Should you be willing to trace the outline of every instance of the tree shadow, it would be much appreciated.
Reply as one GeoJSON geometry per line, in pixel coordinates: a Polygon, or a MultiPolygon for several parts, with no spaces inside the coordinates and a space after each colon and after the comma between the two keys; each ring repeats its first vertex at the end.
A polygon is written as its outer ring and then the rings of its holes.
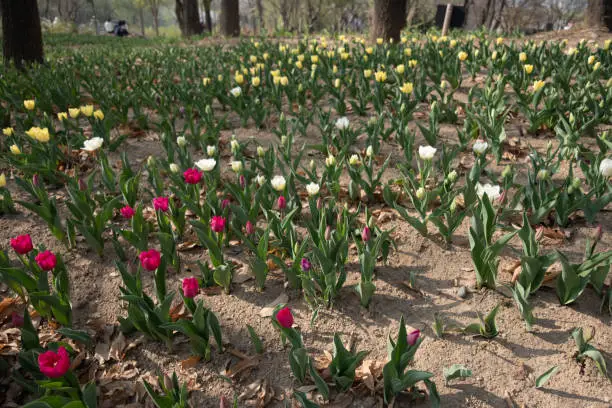
{"type": "Polygon", "coordinates": [[[563,391],[546,388],[540,388],[539,390],[547,394],[551,394],[559,397],[584,401],[594,402],[606,404],[610,402],[601,399],[589,396],[581,395],[574,394],[563,391]]]}

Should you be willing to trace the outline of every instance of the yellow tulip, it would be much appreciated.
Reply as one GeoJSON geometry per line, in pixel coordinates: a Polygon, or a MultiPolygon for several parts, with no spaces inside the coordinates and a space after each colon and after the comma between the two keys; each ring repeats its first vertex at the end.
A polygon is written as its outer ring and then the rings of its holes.
{"type": "MultiPolygon", "coordinates": [[[[68,113],[66,112],[59,112],[57,115],[58,120],[60,121],[67,120],[68,116],[68,113]]],[[[78,113],[77,114],[78,116],[78,113]]]]}
{"type": "Polygon", "coordinates": [[[241,74],[237,72],[235,75],[235,82],[240,85],[242,85],[244,82],[244,76],[241,74]]]}
{"type": "Polygon", "coordinates": [[[410,48],[405,48],[404,51],[404,55],[408,57],[410,57],[412,54],[412,49],[410,48]]]}
{"type": "Polygon", "coordinates": [[[589,55],[588,61],[587,61],[589,65],[592,65],[595,61],[595,56],[591,55],[590,57],[589,55]]]}
{"type": "Polygon", "coordinates": [[[408,66],[411,68],[415,68],[417,66],[418,62],[419,61],[412,59],[414,60],[409,60],[408,66]]]}
{"type": "Polygon", "coordinates": [[[339,55],[341,55],[341,59],[343,60],[347,60],[349,58],[350,54],[346,52],[343,52],[339,55]]]}
{"type": "Polygon", "coordinates": [[[319,61],[319,57],[316,55],[312,55],[310,59],[313,64],[317,64],[319,61]]]}
{"type": "Polygon", "coordinates": [[[14,132],[12,127],[7,127],[2,130],[3,135],[7,136],[11,136],[15,133],[14,132]]]}
{"type": "Polygon", "coordinates": [[[288,78],[286,76],[282,76],[280,79],[280,84],[283,86],[287,86],[288,84],[288,78]]]}
{"type": "Polygon", "coordinates": [[[3,173],[1,174],[0,175],[0,188],[4,188],[5,187],[7,183],[5,174],[3,173]]]}
{"type": "Polygon", "coordinates": [[[35,109],[35,100],[24,100],[23,102],[25,109],[30,110],[30,111],[35,109]]]}
{"type": "Polygon", "coordinates": [[[19,147],[15,144],[14,144],[10,146],[10,150],[13,155],[17,155],[21,154],[21,151],[19,147]]]}
{"type": "Polygon", "coordinates": [[[609,39],[604,42],[604,50],[607,51],[609,49],[612,42],[612,40],[609,39]]]}
{"type": "Polygon", "coordinates": [[[80,115],[81,112],[79,108],[70,108],[69,107],[68,112],[71,118],[75,119],[76,118],[80,115]]]}
{"type": "Polygon", "coordinates": [[[519,58],[520,62],[525,62],[527,60],[527,56],[525,52],[521,52],[519,55],[519,58]]]}
{"type": "Polygon", "coordinates": [[[211,78],[207,77],[203,77],[205,78],[202,78],[202,82],[204,86],[207,86],[211,84],[211,78]]]}
{"type": "Polygon", "coordinates": [[[524,65],[524,70],[527,74],[531,74],[533,71],[533,67],[534,69],[533,65],[529,64],[525,64],[527,65],[524,65]]]}
{"type": "Polygon", "coordinates": [[[601,61],[600,63],[599,61],[595,63],[593,67],[593,71],[595,71],[599,70],[599,69],[601,65],[601,61]]]}
{"type": "Polygon", "coordinates": [[[257,76],[252,78],[252,84],[254,87],[258,87],[260,84],[260,78],[257,76]]]}
{"type": "Polygon", "coordinates": [[[371,47],[367,47],[365,50],[366,53],[368,54],[372,54],[373,52],[373,48],[371,47]]]}
{"type": "Polygon", "coordinates": [[[387,80],[387,76],[386,72],[380,70],[375,72],[375,78],[376,82],[384,82],[387,80]]]}
{"type": "Polygon", "coordinates": [[[251,55],[250,58],[249,57],[251,63],[254,64],[257,62],[257,56],[251,55]]]}
{"type": "Polygon", "coordinates": [[[497,45],[502,45],[504,41],[504,38],[502,37],[498,37],[496,40],[497,45]]]}
{"type": "Polygon", "coordinates": [[[455,40],[451,40],[450,44],[449,44],[451,48],[453,48],[457,45],[457,41],[455,40]]]}
{"type": "Polygon", "coordinates": [[[93,114],[94,117],[99,120],[103,120],[104,118],[104,114],[102,110],[100,109],[98,109],[94,111],[93,114]]]}
{"type": "Polygon", "coordinates": [[[219,74],[217,78],[217,79],[219,82],[223,81],[224,78],[223,75],[219,74]]]}
{"type": "Polygon", "coordinates": [[[80,107],[80,110],[83,115],[87,117],[91,117],[93,114],[94,109],[93,105],[85,105],[80,107]]]}
{"type": "Polygon", "coordinates": [[[376,42],[378,45],[382,45],[384,43],[384,39],[382,38],[378,38],[377,37],[376,42]]]}
{"type": "Polygon", "coordinates": [[[497,51],[494,51],[491,58],[492,58],[493,62],[494,61],[496,60],[498,55],[497,51]]]}
{"type": "Polygon", "coordinates": [[[403,84],[403,85],[400,89],[401,92],[405,94],[411,94],[413,91],[413,84],[409,82],[407,82],[403,84]]]}
{"type": "Polygon", "coordinates": [[[333,65],[332,71],[335,75],[338,71],[338,67],[335,65],[333,65]]]}
{"type": "Polygon", "coordinates": [[[536,80],[533,85],[534,92],[536,92],[543,88],[545,86],[545,82],[541,80],[536,80]]]}
{"type": "Polygon", "coordinates": [[[459,60],[461,61],[465,61],[468,57],[468,56],[467,52],[461,51],[458,55],[459,60]]]}
{"type": "Polygon", "coordinates": [[[368,69],[364,70],[364,76],[366,79],[371,77],[372,73],[372,70],[368,69]]]}
{"type": "Polygon", "coordinates": [[[405,66],[402,64],[399,65],[395,68],[397,69],[395,69],[398,74],[402,75],[405,71],[405,66]]]}
{"type": "Polygon", "coordinates": [[[334,87],[336,88],[340,88],[341,82],[339,78],[336,78],[334,81],[334,87]]]}

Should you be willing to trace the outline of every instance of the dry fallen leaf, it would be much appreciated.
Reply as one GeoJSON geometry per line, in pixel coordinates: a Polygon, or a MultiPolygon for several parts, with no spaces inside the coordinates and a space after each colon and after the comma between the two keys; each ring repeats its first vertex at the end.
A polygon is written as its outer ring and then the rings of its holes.
{"type": "Polygon", "coordinates": [[[188,369],[195,367],[200,360],[201,360],[201,356],[195,355],[193,355],[186,359],[181,361],[181,367],[183,370],[188,369]]]}

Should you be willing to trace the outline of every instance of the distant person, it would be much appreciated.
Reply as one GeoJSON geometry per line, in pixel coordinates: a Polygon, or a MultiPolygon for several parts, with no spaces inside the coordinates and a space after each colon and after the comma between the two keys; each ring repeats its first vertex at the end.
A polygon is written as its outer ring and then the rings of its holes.
{"type": "Polygon", "coordinates": [[[125,20],[120,20],[115,28],[115,34],[120,37],[128,36],[129,35],[128,28],[127,24],[125,20]]]}
{"type": "Polygon", "coordinates": [[[111,20],[109,17],[105,22],[104,25],[105,32],[108,34],[113,34],[115,29],[115,25],[111,20]]]}

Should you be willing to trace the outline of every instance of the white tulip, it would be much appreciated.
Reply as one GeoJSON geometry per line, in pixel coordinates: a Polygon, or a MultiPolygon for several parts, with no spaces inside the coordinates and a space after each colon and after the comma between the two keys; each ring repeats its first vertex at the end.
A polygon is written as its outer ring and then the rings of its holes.
{"type": "Polygon", "coordinates": [[[326,158],[325,162],[327,167],[331,167],[335,165],[336,163],[336,159],[334,156],[330,155],[326,158]]]}
{"type": "Polygon", "coordinates": [[[482,140],[478,140],[477,139],[473,146],[473,152],[479,155],[484,154],[488,147],[488,143],[486,141],[482,140]]]}
{"type": "Polygon", "coordinates": [[[213,157],[209,159],[202,159],[196,162],[195,165],[201,170],[207,172],[213,170],[216,165],[216,161],[213,157]]]}
{"type": "Polygon", "coordinates": [[[360,163],[360,159],[358,155],[357,154],[353,154],[349,159],[349,164],[353,166],[359,165],[360,163]]]}
{"type": "Polygon", "coordinates": [[[478,183],[476,186],[476,192],[478,196],[482,198],[485,193],[491,201],[498,199],[501,195],[501,187],[497,185],[493,185],[488,183],[484,185],[478,183]]]}
{"type": "Polygon", "coordinates": [[[372,157],[373,155],[373,148],[371,145],[367,147],[366,152],[366,156],[368,157],[372,157]]]}
{"type": "Polygon", "coordinates": [[[240,87],[236,87],[232,89],[231,88],[230,93],[235,97],[239,97],[241,95],[242,91],[240,87]]]}
{"type": "Polygon", "coordinates": [[[316,183],[312,182],[306,186],[307,191],[310,196],[314,196],[318,194],[320,190],[320,186],[316,183]]]}
{"type": "Polygon", "coordinates": [[[266,181],[266,180],[265,176],[261,175],[258,175],[256,178],[257,183],[259,186],[263,186],[263,185],[266,181]]]}
{"type": "Polygon", "coordinates": [[[271,183],[272,187],[277,191],[282,192],[280,191],[284,191],[286,185],[286,181],[284,177],[280,175],[277,175],[272,178],[271,183]]]}
{"type": "Polygon", "coordinates": [[[216,146],[212,145],[208,145],[210,146],[207,146],[207,155],[210,157],[214,156],[216,153],[216,146]]]}
{"type": "Polygon", "coordinates": [[[263,147],[262,146],[258,146],[257,149],[257,153],[259,158],[264,157],[265,153],[265,151],[263,147]]]}
{"type": "Polygon", "coordinates": [[[600,164],[600,165],[599,169],[601,174],[605,177],[612,177],[612,159],[604,159],[600,164]]]}
{"type": "Polygon", "coordinates": [[[180,167],[175,163],[171,163],[169,166],[170,171],[173,173],[178,173],[180,171],[180,167]]]}
{"type": "Polygon", "coordinates": [[[348,128],[349,126],[349,119],[346,117],[342,117],[336,120],[335,126],[340,130],[343,130],[348,128]]]}
{"type": "Polygon", "coordinates": [[[103,144],[104,140],[99,137],[95,137],[84,141],[84,145],[82,149],[83,150],[91,152],[98,150],[103,144]]]}
{"type": "Polygon", "coordinates": [[[429,146],[420,146],[419,149],[419,156],[421,160],[425,160],[427,161],[432,160],[437,150],[436,148],[429,146]]]}
{"type": "Polygon", "coordinates": [[[243,165],[241,161],[232,161],[231,163],[231,167],[234,172],[238,173],[242,171],[243,167],[243,165]]]}
{"type": "Polygon", "coordinates": [[[179,147],[182,147],[186,146],[187,142],[186,138],[183,136],[178,136],[176,140],[177,144],[179,147]]]}

